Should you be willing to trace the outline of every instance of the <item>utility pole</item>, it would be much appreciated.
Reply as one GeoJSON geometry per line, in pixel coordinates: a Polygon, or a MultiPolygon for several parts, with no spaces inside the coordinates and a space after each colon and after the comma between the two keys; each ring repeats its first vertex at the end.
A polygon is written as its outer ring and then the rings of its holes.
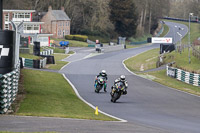
{"type": "Polygon", "coordinates": [[[191,64],[190,50],[191,45],[190,42],[190,26],[191,16],[193,16],[193,13],[189,13],[189,29],[188,42],[189,48],[188,49],[189,51],[188,52],[189,64],[191,64]]]}
{"type": "Polygon", "coordinates": [[[3,0],[0,0],[0,30],[3,30],[3,0]]]}

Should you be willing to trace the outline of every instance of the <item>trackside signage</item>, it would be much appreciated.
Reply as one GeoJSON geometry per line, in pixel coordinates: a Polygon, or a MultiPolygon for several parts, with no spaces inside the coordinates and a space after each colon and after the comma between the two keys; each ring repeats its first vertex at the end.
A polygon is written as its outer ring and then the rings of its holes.
{"type": "Polygon", "coordinates": [[[168,67],[167,75],[171,77],[176,78],[176,69],[171,67],[168,67]]]}
{"type": "Polygon", "coordinates": [[[152,43],[164,43],[169,44],[167,43],[172,43],[172,38],[166,37],[152,37],[152,43]]]}

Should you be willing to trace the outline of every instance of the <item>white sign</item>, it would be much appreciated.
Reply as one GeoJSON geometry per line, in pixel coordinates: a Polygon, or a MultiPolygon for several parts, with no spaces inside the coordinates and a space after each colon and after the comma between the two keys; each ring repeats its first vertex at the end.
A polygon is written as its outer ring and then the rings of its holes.
{"type": "Polygon", "coordinates": [[[0,50],[1,48],[0,52],[1,50],[0,56],[0,60],[2,56],[8,56],[9,54],[9,48],[3,48],[3,45],[0,45],[0,50]]]}
{"type": "Polygon", "coordinates": [[[172,38],[166,37],[152,37],[152,43],[172,43],[172,38]]]}

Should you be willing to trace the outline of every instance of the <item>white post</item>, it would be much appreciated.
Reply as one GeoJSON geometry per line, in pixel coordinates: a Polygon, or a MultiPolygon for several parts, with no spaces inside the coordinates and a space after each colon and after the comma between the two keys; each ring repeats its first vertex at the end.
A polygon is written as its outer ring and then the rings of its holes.
{"type": "Polygon", "coordinates": [[[189,13],[189,29],[188,42],[189,48],[188,49],[189,51],[188,52],[189,64],[191,63],[190,50],[190,19],[191,21],[190,17],[193,16],[193,13],[189,13]]]}

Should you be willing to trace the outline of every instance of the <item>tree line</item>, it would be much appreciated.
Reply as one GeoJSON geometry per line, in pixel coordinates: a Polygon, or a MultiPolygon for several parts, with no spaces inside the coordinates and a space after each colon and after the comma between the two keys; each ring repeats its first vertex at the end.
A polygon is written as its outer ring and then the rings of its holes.
{"type": "Polygon", "coordinates": [[[63,6],[67,14],[71,20],[71,34],[82,34],[102,36],[113,38],[120,36],[132,37],[141,36],[145,34],[153,34],[158,25],[158,22],[161,17],[170,15],[171,8],[171,1],[175,0],[4,0],[4,9],[29,9],[36,10],[36,12],[47,12],[50,5],[54,10],[58,10],[63,6]]]}

